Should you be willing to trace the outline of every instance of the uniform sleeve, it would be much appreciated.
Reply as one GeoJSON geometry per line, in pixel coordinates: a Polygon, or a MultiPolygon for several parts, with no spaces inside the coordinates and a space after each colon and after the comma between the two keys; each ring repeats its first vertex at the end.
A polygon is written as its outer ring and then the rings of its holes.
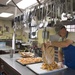
{"type": "Polygon", "coordinates": [[[75,41],[75,32],[70,32],[67,38],[68,39],[75,41]]]}
{"type": "Polygon", "coordinates": [[[75,32],[69,32],[67,39],[69,39],[73,41],[74,43],[73,44],[75,47],[75,32]]]}

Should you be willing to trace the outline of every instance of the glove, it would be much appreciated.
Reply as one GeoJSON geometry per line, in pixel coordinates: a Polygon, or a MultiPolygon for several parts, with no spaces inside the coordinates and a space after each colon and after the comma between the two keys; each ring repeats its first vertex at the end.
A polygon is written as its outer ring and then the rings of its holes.
{"type": "Polygon", "coordinates": [[[63,68],[64,66],[63,62],[58,62],[58,66],[59,68],[63,68]]]}

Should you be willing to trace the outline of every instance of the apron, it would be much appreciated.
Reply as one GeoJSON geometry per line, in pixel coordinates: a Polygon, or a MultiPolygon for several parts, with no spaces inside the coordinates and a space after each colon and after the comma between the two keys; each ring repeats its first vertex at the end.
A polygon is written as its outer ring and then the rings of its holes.
{"type": "Polygon", "coordinates": [[[75,46],[71,45],[67,46],[69,47],[62,48],[62,49],[64,56],[64,60],[65,58],[64,63],[65,65],[70,68],[75,69],[75,46]]]}

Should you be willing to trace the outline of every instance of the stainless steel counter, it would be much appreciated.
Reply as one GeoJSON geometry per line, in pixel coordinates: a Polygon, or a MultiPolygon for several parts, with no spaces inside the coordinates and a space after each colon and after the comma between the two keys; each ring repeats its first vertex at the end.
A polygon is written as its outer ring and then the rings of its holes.
{"type": "MultiPolygon", "coordinates": [[[[17,59],[21,56],[18,54],[14,54],[13,59],[12,57],[11,59],[9,54],[4,54],[6,55],[0,55],[0,58],[10,66],[15,70],[21,74],[22,75],[36,75],[36,74],[25,66],[23,66],[17,62],[16,63],[16,59],[17,59]]],[[[68,68],[66,69],[61,71],[53,72],[46,74],[42,74],[45,75],[75,75],[75,70],[73,70],[68,68]]]]}
{"type": "Polygon", "coordinates": [[[12,59],[11,57],[10,59],[10,55],[8,54],[4,54],[6,55],[0,55],[0,58],[4,61],[15,70],[21,74],[22,75],[35,75],[35,73],[34,73],[27,68],[26,66],[22,66],[22,65],[16,62],[16,58],[17,59],[21,56],[18,54],[14,54],[12,59]]]}

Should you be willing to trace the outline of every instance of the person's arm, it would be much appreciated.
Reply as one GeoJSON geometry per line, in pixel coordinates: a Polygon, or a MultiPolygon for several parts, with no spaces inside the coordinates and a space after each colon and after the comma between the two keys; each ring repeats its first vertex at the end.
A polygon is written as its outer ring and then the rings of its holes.
{"type": "Polygon", "coordinates": [[[66,47],[73,43],[73,41],[72,40],[68,40],[68,39],[64,41],[57,41],[47,42],[46,45],[47,47],[51,46],[60,47],[66,47]]]}
{"type": "Polygon", "coordinates": [[[62,50],[58,50],[58,64],[59,68],[63,68],[64,67],[63,60],[63,54],[62,50]]]}
{"type": "Polygon", "coordinates": [[[63,62],[63,55],[62,51],[58,50],[58,62],[63,62]]]}

